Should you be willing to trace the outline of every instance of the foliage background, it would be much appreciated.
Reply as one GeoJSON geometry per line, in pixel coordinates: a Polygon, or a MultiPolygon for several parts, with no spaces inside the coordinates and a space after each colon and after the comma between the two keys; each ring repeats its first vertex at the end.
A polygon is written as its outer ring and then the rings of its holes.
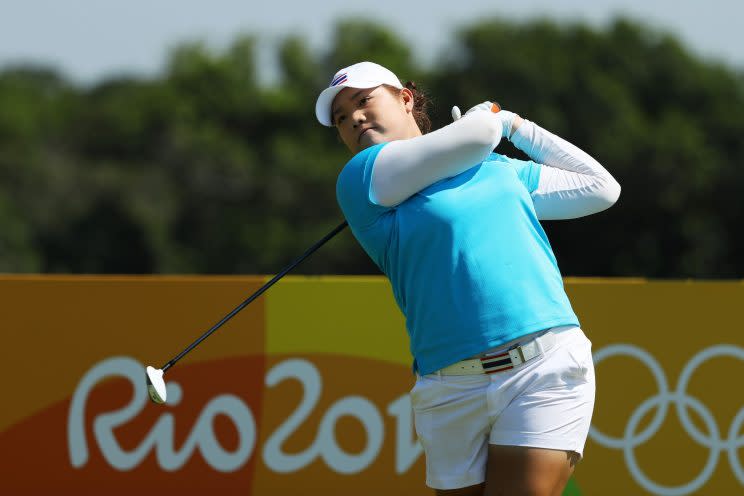
{"type": "MultiPolygon", "coordinates": [[[[434,128],[447,124],[452,104],[465,108],[490,98],[592,153],[619,181],[624,191],[612,209],[585,219],[544,223],[564,276],[641,276],[659,278],[744,278],[744,236],[742,232],[744,180],[739,170],[744,161],[744,77],[735,69],[694,56],[673,37],[622,17],[605,29],[543,21],[519,23],[495,19],[463,27],[433,67],[419,67],[403,39],[383,25],[352,18],[337,24],[331,50],[312,54],[301,37],[288,36],[280,46],[281,81],[269,87],[258,84],[255,36],[238,37],[227,51],[214,51],[199,43],[184,43],[172,52],[164,76],[155,79],[113,78],[88,89],[74,86],[51,67],[14,67],[0,71],[0,271],[12,273],[165,273],[224,274],[275,273],[343,219],[335,201],[335,178],[349,155],[333,131],[319,125],[314,116],[314,99],[338,68],[360,60],[375,60],[427,90],[434,100],[434,128]]],[[[298,273],[379,273],[347,230],[299,267],[298,273]]],[[[518,152],[506,142],[496,151],[518,156],[518,152]]]]}

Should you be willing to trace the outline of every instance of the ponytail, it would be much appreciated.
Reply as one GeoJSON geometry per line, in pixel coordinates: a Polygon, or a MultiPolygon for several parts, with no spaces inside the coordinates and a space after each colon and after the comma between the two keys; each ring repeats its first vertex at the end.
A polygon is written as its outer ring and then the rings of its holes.
{"type": "Polygon", "coordinates": [[[431,120],[428,114],[428,108],[431,104],[430,98],[422,91],[418,89],[413,81],[407,81],[404,86],[413,93],[414,102],[413,115],[416,123],[423,135],[431,132],[431,120]]]}

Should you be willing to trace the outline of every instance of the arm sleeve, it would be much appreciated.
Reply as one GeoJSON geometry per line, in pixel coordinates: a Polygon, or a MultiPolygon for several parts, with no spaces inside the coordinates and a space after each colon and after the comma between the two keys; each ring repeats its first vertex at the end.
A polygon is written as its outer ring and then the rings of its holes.
{"type": "Polygon", "coordinates": [[[502,137],[502,123],[495,113],[487,111],[478,111],[465,116],[457,121],[429,134],[405,140],[393,141],[381,150],[374,165],[374,172],[372,176],[372,199],[378,204],[384,206],[394,206],[439,180],[454,176],[484,161],[502,137]]]}
{"type": "Polygon", "coordinates": [[[534,162],[530,168],[540,168],[536,189],[530,191],[538,218],[542,220],[551,220],[577,218],[599,212],[608,208],[616,202],[620,193],[620,185],[596,160],[577,147],[531,122],[524,120],[511,139],[515,146],[526,153],[534,162]]]}

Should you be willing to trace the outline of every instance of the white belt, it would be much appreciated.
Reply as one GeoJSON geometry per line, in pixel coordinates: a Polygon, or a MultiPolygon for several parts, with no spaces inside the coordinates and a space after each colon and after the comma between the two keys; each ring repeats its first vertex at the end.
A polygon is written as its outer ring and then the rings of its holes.
{"type": "Polygon", "coordinates": [[[504,351],[486,354],[480,357],[464,360],[438,370],[435,374],[448,375],[464,375],[487,374],[506,371],[540,356],[554,346],[556,342],[556,334],[551,330],[525,343],[510,348],[504,351]]]}

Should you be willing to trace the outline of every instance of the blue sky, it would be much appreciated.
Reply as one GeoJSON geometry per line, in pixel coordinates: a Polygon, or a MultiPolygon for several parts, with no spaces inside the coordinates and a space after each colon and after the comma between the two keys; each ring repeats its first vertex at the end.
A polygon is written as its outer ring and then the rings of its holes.
{"type": "MultiPolygon", "coordinates": [[[[321,49],[327,44],[334,21],[340,18],[359,15],[382,21],[410,43],[416,55],[425,63],[432,62],[458,27],[481,19],[498,16],[516,20],[545,17],[563,21],[584,21],[595,26],[603,26],[618,14],[645,21],[655,28],[676,34],[684,44],[698,54],[744,68],[744,2],[731,0],[708,0],[704,2],[660,0],[432,0],[424,2],[393,0],[366,0],[313,2],[308,0],[275,0],[268,2],[228,0],[130,0],[126,1],[90,0],[0,0],[0,67],[27,61],[52,64],[76,82],[91,84],[113,74],[154,75],[162,67],[169,49],[180,42],[200,39],[217,48],[225,46],[239,33],[254,33],[260,36],[263,77],[271,78],[271,46],[288,33],[303,34],[315,49],[321,49]]],[[[506,47],[494,47],[495,58],[506,47]]]]}

